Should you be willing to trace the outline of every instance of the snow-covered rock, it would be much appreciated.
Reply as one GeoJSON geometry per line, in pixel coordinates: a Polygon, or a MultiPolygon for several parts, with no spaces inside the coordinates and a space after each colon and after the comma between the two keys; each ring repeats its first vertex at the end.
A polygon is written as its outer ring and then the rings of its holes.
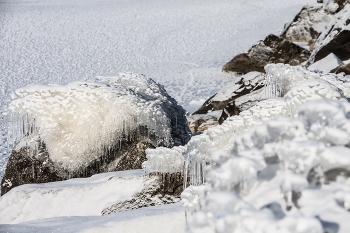
{"type": "Polygon", "coordinates": [[[344,64],[337,56],[332,53],[329,54],[329,55],[322,59],[310,65],[308,68],[312,70],[317,70],[322,71],[328,73],[332,70],[340,66],[344,65],[344,64]]]}
{"type": "MultiPolygon", "coordinates": [[[[235,81],[220,90],[213,96],[206,101],[193,115],[200,114],[206,114],[215,111],[225,109],[226,105],[234,101],[239,98],[262,88],[265,84],[265,74],[258,72],[251,72],[249,73],[235,79],[235,81]]],[[[239,110],[234,113],[238,114],[239,110]]]]}
{"type": "MultiPolygon", "coordinates": [[[[319,35],[325,28],[334,15],[334,10],[332,6],[333,4],[329,3],[329,4],[322,5],[324,4],[305,5],[301,10],[295,17],[293,21],[285,28],[281,35],[281,37],[293,42],[304,42],[309,43],[311,50],[313,49],[313,45],[312,45],[319,35]]],[[[339,4],[337,8],[340,8],[339,4]]]]}
{"type": "Polygon", "coordinates": [[[206,114],[198,114],[187,116],[187,119],[189,127],[193,135],[194,134],[198,132],[203,132],[207,130],[207,129],[215,126],[219,124],[219,119],[222,113],[222,111],[218,110],[220,111],[216,111],[210,112],[206,114]]]}
{"type": "Polygon", "coordinates": [[[294,66],[302,63],[308,59],[310,55],[310,52],[303,48],[289,41],[275,35],[271,34],[263,40],[259,41],[254,45],[245,53],[240,54],[236,56],[229,62],[223,67],[223,71],[229,72],[246,73],[253,71],[264,72],[264,66],[270,63],[280,63],[289,64],[294,66]]]}
{"type": "Polygon", "coordinates": [[[145,158],[144,149],[161,145],[168,147],[185,144],[190,139],[190,132],[188,128],[184,110],[166,92],[163,87],[145,76],[128,73],[123,73],[116,77],[101,77],[94,82],[77,82],[64,85],[30,86],[16,90],[9,108],[8,114],[12,121],[10,138],[13,140],[10,146],[15,145],[2,182],[2,195],[15,186],[26,183],[46,182],[60,180],[75,177],[83,177],[102,172],[140,168],[145,158]],[[11,180],[12,186],[4,184],[5,180],[11,180]]]}
{"type": "Polygon", "coordinates": [[[315,47],[312,53],[308,62],[310,64],[319,60],[325,57],[331,53],[335,54],[339,58],[344,61],[350,59],[350,45],[349,47],[350,41],[349,42],[350,34],[350,4],[346,4],[343,9],[334,16],[331,21],[327,24],[326,28],[319,36],[316,42],[315,47]]]}
{"type": "Polygon", "coordinates": [[[350,63],[346,64],[341,66],[339,66],[335,68],[330,71],[332,73],[337,73],[335,74],[343,73],[347,75],[350,75],[350,63]]]}

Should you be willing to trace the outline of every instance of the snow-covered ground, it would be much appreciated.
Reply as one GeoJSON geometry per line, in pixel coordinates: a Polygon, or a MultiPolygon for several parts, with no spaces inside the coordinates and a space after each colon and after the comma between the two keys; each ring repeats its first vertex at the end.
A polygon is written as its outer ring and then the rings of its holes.
{"type": "MultiPolygon", "coordinates": [[[[92,79],[98,76],[113,76],[120,72],[128,71],[145,74],[164,85],[169,94],[173,97],[188,111],[192,112],[218,90],[232,81],[233,76],[221,72],[221,67],[235,55],[244,51],[257,41],[272,33],[278,34],[283,28],[284,23],[289,23],[304,4],[315,1],[307,0],[256,0],[252,1],[210,0],[182,0],[176,1],[164,0],[60,0],[56,1],[42,0],[0,0],[0,112],[4,112],[9,102],[11,93],[17,88],[30,84],[64,83],[92,79]]],[[[135,178],[133,185],[123,184],[123,187],[132,187],[128,193],[115,187],[105,187],[106,196],[89,196],[87,191],[95,192],[95,187],[75,184],[80,188],[62,187],[60,182],[48,185],[60,191],[55,192],[56,209],[68,204],[69,197],[80,193],[83,207],[79,207],[78,202],[71,206],[78,210],[69,214],[62,209],[63,213],[57,214],[48,208],[49,215],[40,215],[36,218],[49,218],[12,225],[0,225],[0,232],[164,232],[182,232],[185,227],[184,213],[179,204],[128,211],[103,217],[94,215],[112,199],[131,194],[140,187],[136,183],[141,181],[135,178]],[[94,202],[92,207],[85,203],[90,200],[94,202]],[[81,210],[88,216],[79,217],[81,210]],[[52,217],[75,215],[75,217],[52,217]]],[[[27,185],[13,190],[25,189],[19,197],[8,202],[1,196],[1,202],[5,203],[3,209],[14,207],[21,200],[28,204],[28,208],[15,214],[15,219],[22,219],[11,223],[31,220],[26,217],[37,210],[31,198],[23,199],[23,195],[33,186],[27,185]]],[[[6,117],[0,115],[0,178],[8,158],[6,117]]],[[[34,189],[45,190],[47,185],[39,185],[34,189]]],[[[123,181],[116,178],[117,186],[123,181]]],[[[45,199],[48,206],[51,200],[45,199]]],[[[37,196],[43,195],[38,191],[37,196]]],[[[8,209],[9,213],[15,213],[8,209]]],[[[33,198],[37,201],[42,199],[33,198]]]]}

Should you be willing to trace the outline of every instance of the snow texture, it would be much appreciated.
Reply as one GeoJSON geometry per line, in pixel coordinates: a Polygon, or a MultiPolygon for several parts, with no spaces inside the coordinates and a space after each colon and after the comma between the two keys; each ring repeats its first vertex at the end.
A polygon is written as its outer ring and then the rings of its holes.
{"type": "Polygon", "coordinates": [[[18,145],[14,148],[18,150],[24,145],[30,145],[32,138],[36,139],[38,137],[44,142],[53,162],[62,164],[63,167],[69,171],[74,171],[87,164],[88,164],[124,138],[128,138],[131,132],[138,130],[139,126],[147,127],[150,134],[156,135],[151,144],[156,146],[161,145],[168,147],[185,143],[189,136],[186,130],[187,127],[183,109],[177,105],[176,101],[167,95],[166,91],[161,86],[145,76],[128,73],[122,73],[115,77],[100,77],[96,82],[75,82],[64,85],[35,85],[22,88],[15,91],[8,109],[8,114],[10,119],[9,130],[9,148],[18,145]],[[22,141],[23,137],[30,135],[22,141]]]}
{"type": "Polygon", "coordinates": [[[348,216],[349,202],[348,192],[350,191],[348,184],[350,179],[344,172],[339,172],[335,182],[325,183],[328,178],[329,172],[338,169],[348,172],[350,164],[349,154],[350,118],[349,119],[350,104],[345,101],[322,99],[307,102],[299,108],[298,116],[294,118],[278,118],[255,127],[240,135],[236,136],[230,150],[213,153],[211,164],[206,170],[207,184],[196,187],[189,187],[182,195],[184,207],[194,214],[189,216],[189,232],[307,232],[323,232],[328,229],[335,233],[341,224],[341,233],[350,228],[348,223],[330,218],[326,215],[330,210],[337,211],[342,216],[348,216]],[[321,208],[304,200],[304,193],[308,194],[311,192],[318,192],[319,203],[330,202],[321,208]],[[334,225],[325,225],[326,222],[334,225]],[[317,181],[322,183],[312,183],[317,181]],[[311,172],[314,176],[310,177],[311,172]]]}

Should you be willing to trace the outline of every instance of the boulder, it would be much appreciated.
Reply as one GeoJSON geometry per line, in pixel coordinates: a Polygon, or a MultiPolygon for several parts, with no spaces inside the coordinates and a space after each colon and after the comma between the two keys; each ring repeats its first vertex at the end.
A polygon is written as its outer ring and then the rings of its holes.
{"type": "Polygon", "coordinates": [[[337,67],[330,71],[330,73],[334,73],[338,74],[343,72],[344,73],[347,75],[350,75],[350,63],[340,66],[337,67]]]}
{"type": "Polygon", "coordinates": [[[192,134],[198,133],[199,132],[203,132],[207,130],[207,129],[215,126],[219,124],[218,120],[221,114],[221,111],[216,111],[206,114],[199,114],[188,116],[187,117],[188,124],[192,134]]]}
{"type": "Polygon", "coordinates": [[[228,85],[222,89],[217,93],[206,101],[193,115],[200,114],[206,114],[215,111],[219,110],[223,110],[228,104],[233,102],[240,97],[244,96],[257,90],[265,86],[265,74],[258,72],[251,72],[238,78],[232,84],[228,85]]]}
{"type": "Polygon", "coordinates": [[[271,34],[264,39],[260,41],[249,49],[248,52],[240,54],[236,56],[229,62],[223,67],[223,71],[230,72],[244,73],[248,73],[252,71],[264,72],[264,66],[270,63],[282,63],[292,65],[299,65],[308,59],[310,55],[309,51],[278,36],[271,34]]]}
{"type": "Polygon", "coordinates": [[[178,105],[175,100],[168,95],[162,86],[147,78],[142,75],[128,74],[121,74],[117,77],[101,78],[94,82],[77,82],[59,86],[33,86],[20,89],[15,91],[8,113],[12,121],[12,126],[10,138],[21,138],[11,143],[15,146],[9,159],[1,184],[1,195],[3,195],[18,185],[30,183],[39,183],[56,181],[79,177],[86,177],[99,173],[142,168],[142,163],[146,160],[145,149],[160,146],[171,147],[175,145],[184,145],[189,141],[191,132],[188,127],[184,109],[178,105]]]}
{"type": "Polygon", "coordinates": [[[335,54],[342,61],[350,59],[350,39],[349,41],[350,35],[350,4],[346,4],[343,9],[334,16],[331,21],[327,24],[326,29],[321,33],[316,42],[315,47],[308,61],[308,64],[311,64],[322,59],[327,56],[331,53],[335,54]]]}
{"type": "MultiPolygon", "coordinates": [[[[333,17],[333,13],[331,13],[324,8],[323,5],[317,4],[319,5],[307,5],[302,8],[300,12],[296,15],[294,19],[284,30],[281,35],[281,37],[286,39],[292,42],[304,42],[312,44],[317,38],[320,33],[324,30],[326,25],[333,17]]],[[[312,46],[309,48],[312,49],[312,46]]]]}

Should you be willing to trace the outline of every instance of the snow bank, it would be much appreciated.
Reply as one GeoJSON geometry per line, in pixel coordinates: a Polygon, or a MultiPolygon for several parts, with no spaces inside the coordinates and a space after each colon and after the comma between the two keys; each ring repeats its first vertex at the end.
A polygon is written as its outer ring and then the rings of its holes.
{"type": "MultiPolygon", "coordinates": [[[[44,142],[53,162],[59,162],[66,170],[73,171],[83,165],[88,164],[123,139],[128,138],[130,134],[138,130],[140,126],[147,127],[149,133],[152,137],[152,144],[165,146],[180,145],[188,141],[189,136],[183,109],[177,105],[176,101],[167,95],[163,87],[145,76],[128,73],[122,73],[115,77],[101,77],[94,82],[75,82],[64,85],[28,86],[15,91],[8,109],[8,115],[11,121],[8,140],[11,147],[29,135],[37,135],[35,140],[40,140],[44,142]]],[[[14,148],[19,149],[23,144],[30,145],[29,137],[14,148]]]]}
{"type": "Polygon", "coordinates": [[[345,179],[340,189],[338,184],[326,186],[313,183],[317,181],[322,183],[329,178],[326,172],[342,169],[348,171],[350,164],[349,154],[350,122],[350,103],[342,101],[321,99],[309,101],[300,107],[298,118],[278,118],[255,127],[240,135],[236,136],[229,151],[225,151],[213,153],[211,164],[207,169],[207,185],[196,187],[197,193],[191,196],[189,192],[193,192],[191,187],[183,192],[184,207],[195,213],[189,219],[189,232],[221,232],[324,232],[322,221],[314,217],[330,210],[314,209],[312,214],[305,212],[302,208],[309,208],[308,203],[298,204],[298,200],[305,190],[318,188],[320,194],[324,193],[324,189],[332,189],[335,195],[318,197],[341,205],[332,208],[343,208],[346,215],[350,203],[347,196],[350,178],[339,173],[340,178],[345,179]],[[257,192],[265,187],[274,189],[276,194],[270,197],[259,197],[257,192]],[[273,174],[266,175],[266,172],[273,170],[273,164],[280,164],[273,174]]]}
{"type": "Polygon", "coordinates": [[[129,199],[135,194],[144,188],[144,180],[143,176],[144,172],[141,170],[106,173],[95,175],[89,178],[78,178],[65,181],[55,182],[43,184],[28,184],[17,187],[13,189],[8,193],[0,198],[0,224],[11,224],[34,220],[38,219],[49,218],[64,216],[100,216],[103,209],[115,203],[129,199]]]}
{"type": "Polygon", "coordinates": [[[327,73],[336,68],[339,66],[340,66],[344,65],[343,61],[340,60],[337,56],[332,53],[329,54],[329,55],[322,59],[310,65],[308,68],[312,70],[319,70],[327,73]]]}

